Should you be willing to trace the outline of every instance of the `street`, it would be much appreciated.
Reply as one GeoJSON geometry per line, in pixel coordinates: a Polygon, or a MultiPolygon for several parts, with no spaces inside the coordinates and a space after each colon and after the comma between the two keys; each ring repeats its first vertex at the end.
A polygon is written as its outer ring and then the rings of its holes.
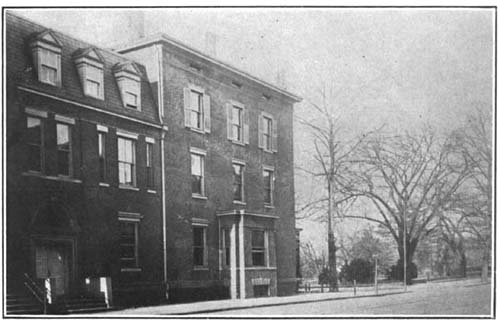
{"type": "Polygon", "coordinates": [[[228,315],[235,316],[260,316],[283,315],[295,316],[324,315],[339,315],[343,316],[360,315],[377,315],[384,316],[401,315],[405,316],[424,315],[491,315],[491,293],[490,284],[482,284],[477,280],[472,281],[464,281],[440,283],[432,283],[415,285],[408,288],[408,293],[394,294],[376,297],[368,297],[318,301],[313,303],[293,304],[235,310],[221,311],[207,315],[224,316],[228,315]]]}

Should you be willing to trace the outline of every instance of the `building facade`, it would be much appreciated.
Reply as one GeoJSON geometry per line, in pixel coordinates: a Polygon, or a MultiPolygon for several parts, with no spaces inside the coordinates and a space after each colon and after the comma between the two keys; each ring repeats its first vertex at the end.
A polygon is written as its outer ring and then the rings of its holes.
{"type": "Polygon", "coordinates": [[[241,298],[293,294],[297,285],[293,166],[293,106],[300,98],[163,35],[142,39],[115,52],[100,49],[7,12],[6,21],[7,213],[6,259],[7,263],[7,289],[21,289],[25,273],[40,285],[48,282],[55,298],[64,299],[88,291],[95,277],[106,277],[110,295],[115,304],[174,302],[223,298],[241,298]]]}
{"type": "Polygon", "coordinates": [[[293,294],[296,286],[296,252],[293,171],[293,106],[300,98],[208,56],[164,35],[158,35],[138,41],[119,50],[124,55],[142,63],[157,86],[160,105],[164,107],[164,119],[169,129],[166,140],[165,171],[167,254],[167,276],[170,298],[182,300],[192,299],[196,295],[202,298],[230,297],[237,298],[293,294]]]}
{"type": "Polygon", "coordinates": [[[43,287],[45,279],[50,278],[53,298],[66,298],[83,293],[92,277],[110,277],[114,296],[118,303],[132,293],[161,296],[164,292],[161,211],[160,151],[162,128],[145,69],[140,65],[114,53],[97,48],[13,15],[6,13],[6,50],[7,184],[6,213],[7,235],[6,239],[7,287],[12,292],[23,288],[24,273],[43,287]]]}

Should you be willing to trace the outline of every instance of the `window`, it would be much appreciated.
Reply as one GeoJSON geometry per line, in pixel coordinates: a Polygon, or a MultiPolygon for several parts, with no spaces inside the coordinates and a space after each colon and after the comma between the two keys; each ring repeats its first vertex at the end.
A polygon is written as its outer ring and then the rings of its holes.
{"type": "Polygon", "coordinates": [[[233,139],[237,141],[242,141],[243,136],[242,117],[242,108],[233,105],[232,110],[232,127],[233,139]]]}
{"type": "Polygon", "coordinates": [[[125,106],[129,108],[137,109],[138,105],[137,94],[127,91],[125,91],[125,106]]]}
{"type": "Polygon", "coordinates": [[[92,66],[87,66],[86,69],[85,93],[87,96],[91,96],[97,98],[103,99],[103,70],[99,68],[92,66]]]}
{"type": "Polygon", "coordinates": [[[121,268],[137,268],[139,264],[138,261],[138,222],[130,221],[120,221],[120,256],[121,268]]]}
{"type": "Polygon", "coordinates": [[[237,163],[233,163],[233,197],[234,201],[238,201],[243,202],[243,174],[244,166],[241,164],[237,163]]]}
{"type": "Polygon", "coordinates": [[[200,132],[210,133],[211,124],[210,117],[210,98],[203,89],[198,87],[194,85],[190,85],[190,86],[184,89],[184,106],[185,122],[185,126],[193,130],[200,132]]]}
{"type": "Polygon", "coordinates": [[[227,120],[227,125],[228,139],[235,143],[242,144],[248,144],[249,142],[248,111],[245,110],[244,105],[235,101],[230,101],[232,102],[226,104],[227,120]]]}
{"type": "Polygon", "coordinates": [[[270,205],[274,204],[273,203],[273,191],[274,187],[273,182],[273,171],[268,169],[264,169],[263,171],[264,187],[264,203],[270,205]]]}
{"type": "Polygon", "coordinates": [[[191,120],[190,123],[191,127],[199,129],[203,128],[202,127],[202,94],[192,90],[190,92],[190,116],[191,120]]]}
{"type": "Polygon", "coordinates": [[[136,168],[135,145],[135,141],[130,139],[119,137],[118,140],[118,156],[119,178],[119,184],[127,186],[136,186],[136,168]]]}
{"type": "Polygon", "coordinates": [[[153,161],[153,143],[147,142],[146,145],[146,169],[147,183],[147,187],[151,188],[154,187],[154,182],[153,161]]]}
{"type": "Polygon", "coordinates": [[[225,266],[230,266],[230,252],[231,254],[230,247],[230,229],[223,229],[223,246],[224,258],[224,262],[225,266]]]}
{"type": "Polygon", "coordinates": [[[44,83],[55,85],[59,84],[58,83],[58,70],[60,63],[59,61],[61,57],[57,54],[46,49],[40,49],[40,60],[41,60],[40,64],[41,68],[39,72],[40,76],[39,75],[39,80],[44,83]]]}
{"type": "Polygon", "coordinates": [[[125,62],[123,63],[118,63],[113,67],[115,79],[120,90],[121,97],[124,107],[138,110],[141,111],[141,78],[139,70],[134,63],[130,62],[125,62]]]}
{"type": "Polygon", "coordinates": [[[272,119],[265,117],[264,118],[264,126],[263,133],[264,145],[264,149],[269,150],[273,149],[272,148],[271,144],[272,130],[272,119]]]}
{"type": "Polygon", "coordinates": [[[62,44],[58,39],[54,33],[49,30],[45,30],[34,37],[30,43],[30,46],[34,62],[34,66],[37,72],[39,82],[56,86],[61,86],[61,52],[62,44]]]}
{"type": "Polygon", "coordinates": [[[71,165],[72,159],[71,153],[72,149],[71,140],[71,128],[68,124],[56,123],[57,139],[57,170],[59,175],[68,176],[72,176],[72,169],[71,165]]]}
{"type": "Polygon", "coordinates": [[[103,87],[104,79],[103,75],[104,63],[104,59],[96,48],[85,48],[83,49],[78,49],[73,55],[76,66],[83,88],[84,95],[103,100],[104,98],[104,91],[103,87]]]}
{"type": "Polygon", "coordinates": [[[105,183],[106,181],[106,171],[107,173],[106,166],[106,133],[104,132],[98,132],[98,147],[99,169],[99,176],[100,182],[105,183]]]}
{"type": "Polygon", "coordinates": [[[42,120],[34,117],[28,116],[27,119],[27,135],[28,157],[27,155],[28,163],[28,168],[29,170],[41,172],[42,170],[43,149],[42,124],[42,120]]]}
{"type": "Polygon", "coordinates": [[[193,226],[193,262],[195,267],[207,266],[206,243],[206,228],[201,226],[193,226]]]}
{"type": "Polygon", "coordinates": [[[267,266],[267,257],[267,233],[263,230],[252,230],[252,266],[267,266]]]}
{"type": "Polygon", "coordinates": [[[259,148],[269,152],[277,152],[277,123],[275,119],[270,115],[266,113],[262,112],[259,117],[259,148]]]}
{"type": "Polygon", "coordinates": [[[192,186],[192,194],[195,196],[204,196],[204,160],[204,156],[200,154],[195,153],[191,153],[191,164],[192,186]]]}

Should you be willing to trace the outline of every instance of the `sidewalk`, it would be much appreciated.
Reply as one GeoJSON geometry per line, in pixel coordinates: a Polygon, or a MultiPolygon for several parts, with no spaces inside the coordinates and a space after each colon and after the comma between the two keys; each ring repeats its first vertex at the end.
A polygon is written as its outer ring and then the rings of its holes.
{"type": "Polygon", "coordinates": [[[358,289],[355,296],[352,289],[343,289],[338,292],[313,293],[307,294],[300,294],[291,296],[277,297],[255,298],[240,300],[222,300],[210,301],[182,304],[174,304],[119,310],[93,314],[93,315],[110,317],[113,316],[140,316],[173,315],[198,315],[233,309],[239,309],[261,307],[277,305],[306,303],[339,299],[370,297],[380,297],[385,295],[403,293],[403,287],[398,288],[380,289],[377,296],[373,287],[363,287],[358,289]]]}

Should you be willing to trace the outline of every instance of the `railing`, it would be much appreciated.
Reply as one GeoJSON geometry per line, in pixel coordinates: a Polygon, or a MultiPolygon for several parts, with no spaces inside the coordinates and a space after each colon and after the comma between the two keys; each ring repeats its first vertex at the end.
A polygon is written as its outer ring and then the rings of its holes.
{"type": "Polygon", "coordinates": [[[43,308],[43,313],[47,315],[47,310],[48,304],[51,299],[51,295],[50,290],[44,287],[40,287],[27,273],[24,273],[24,285],[41,304],[42,302],[43,308]]]}

